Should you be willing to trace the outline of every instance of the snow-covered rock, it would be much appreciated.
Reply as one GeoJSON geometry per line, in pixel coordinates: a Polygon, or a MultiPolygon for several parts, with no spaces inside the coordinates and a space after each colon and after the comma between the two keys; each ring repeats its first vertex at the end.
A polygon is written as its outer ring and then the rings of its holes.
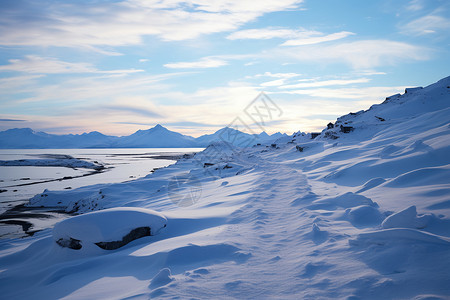
{"type": "Polygon", "coordinates": [[[167,219],[161,214],[152,210],[140,208],[113,208],[84,214],[66,219],[56,224],[53,229],[53,239],[60,246],[78,250],[84,247],[90,247],[94,244],[103,249],[108,250],[116,249],[121,247],[136,239],[146,236],[157,235],[162,228],[166,227],[167,219]]]}

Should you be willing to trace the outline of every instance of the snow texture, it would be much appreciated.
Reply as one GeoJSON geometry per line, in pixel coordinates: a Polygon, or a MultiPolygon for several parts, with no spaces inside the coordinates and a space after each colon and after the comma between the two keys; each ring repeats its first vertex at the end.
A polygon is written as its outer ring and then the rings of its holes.
{"type": "Polygon", "coordinates": [[[326,129],[315,139],[301,132],[253,147],[237,148],[229,143],[216,143],[191,158],[185,158],[144,178],[125,183],[89,186],[68,191],[45,191],[30,200],[29,206],[55,206],[79,213],[100,212],[73,217],[63,222],[64,231],[55,227],[56,235],[49,229],[37,233],[32,237],[19,240],[1,240],[0,245],[0,293],[6,299],[147,299],[151,298],[182,299],[448,299],[450,295],[450,155],[450,78],[445,78],[435,84],[419,89],[407,89],[405,94],[392,96],[367,110],[339,117],[334,128],[326,129]],[[116,240],[142,224],[129,218],[108,218],[101,211],[113,207],[131,207],[162,211],[169,225],[156,236],[145,236],[113,252],[98,248],[75,250],[57,245],[53,239],[71,231],[91,240],[116,240]],[[90,218],[88,224],[107,231],[81,233],[82,217],[90,218]],[[179,204],[178,197],[190,197],[190,206],[179,204]],[[201,193],[193,193],[191,182],[200,183],[201,193]],[[177,182],[175,190],[170,183],[175,178],[194,178],[177,182]],[[342,131],[340,125],[353,128],[342,131]]]}

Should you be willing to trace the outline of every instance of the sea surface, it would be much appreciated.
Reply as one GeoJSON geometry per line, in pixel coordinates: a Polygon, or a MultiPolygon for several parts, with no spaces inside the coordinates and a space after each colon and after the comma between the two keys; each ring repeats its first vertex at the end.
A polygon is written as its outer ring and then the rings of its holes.
{"type": "MultiPolygon", "coordinates": [[[[43,158],[48,159],[48,156],[69,155],[75,158],[91,162],[95,161],[104,165],[105,169],[100,172],[90,169],[60,167],[14,166],[0,166],[0,213],[4,213],[8,210],[22,204],[27,203],[30,198],[46,189],[53,190],[73,189],[89,185],[109,183],[115,183],[138,179],[147,175],[157,168],[165,167],[176,162],[176,157],[188,153],[200,152],[203,148],[123,148],[119,149],[0,149],[0,160],[38,159],[43,158]]],[[[10,230],[17,230],[17,225],[0,223],[0,237],[10,236],[10,230]]]]}

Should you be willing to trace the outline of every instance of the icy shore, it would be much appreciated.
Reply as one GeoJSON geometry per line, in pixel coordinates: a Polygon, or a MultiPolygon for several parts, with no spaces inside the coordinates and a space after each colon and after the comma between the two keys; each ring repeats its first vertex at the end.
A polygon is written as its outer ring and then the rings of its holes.
{"type": "Polygon", "coordinates": [[[59,157],[44,159],[31,159],[9,160],[0,160],[0,166],[33,166],[56,167],[79,168],[93,169],[96,170],[100,170],[104,169],[104,166],[98,163],[90,162],[78,159],[68,156],[62,156],[64,157],[59,157]]]}
{"type": "Polygon", "coordinates": [[[163,213],[168,225],[158,235],[139,238],[116,250],[97,249],[89,253],[60,246],[54,241],[51,228],[26,239],[0,241],[0,291],[3,297],[27,299],[86,298],[131,299],[166,298],[221,299],[324,299],[447,299],[450,295],[450,144],[450,77],[426,88],[409,90],[403,95],[396,95],[366,111],[350,114],[339,118],[335,127],[325,130],[316,139],[300,134],[250,148],[236,148],[227,143],[216,143],[191,158],[181,159],[177,163],[138,180],[124,183],[91,186],[67,191],[48,191],[31,199],[28,205],[32,207],[47,206],[82,213],[116,207],[130,207],[151,209],[163,213]]]}

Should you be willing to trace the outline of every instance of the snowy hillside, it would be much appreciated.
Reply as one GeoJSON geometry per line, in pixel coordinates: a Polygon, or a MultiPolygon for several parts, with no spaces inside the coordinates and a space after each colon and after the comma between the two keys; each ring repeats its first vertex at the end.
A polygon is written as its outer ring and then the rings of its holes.
{"type": "Polygon", "coordinates": [[[283,136],[286,136],[286,134],[282,134],[278,132],[274,134],[269,135],[265,132],[258,134],[253,135],[248,133],[242,132],[233,128],[225,127],[212,134],[203,135],[195,139],[198,145],[205,147],[209,145],[214,142],[221,142],[221,141],[233,144],[234,145],[240,147],[252,146],[258,143],[269,143],[283,136]]]}
{"type": "MultiPolygon", "coordinates": [[[[181,160],[144,178],[126,183],[93,186],[67,191],[48,191],[31,198],[30,207],[49,206],[82,213],[116,207],[132,207],[149,209],[162,213],[168,225],[156,235],[138,238],[115,250],[105,250],[98,247],[90,252],[62,247],[55,242],[51,227],[23,240],[4,240],[0,242],[0,294],[7,299],[91,299],[95,298],[124,299],[174,298],[187,299],[448,299],[450,294],[450,125],[450,76],[424,89],[408,89],[406,94],[391,97],[367,110],[338,118],[335,127],[325,130],[315,139],[300,132],[290,137],[280,137],[275,145],[265,144],[243,149],[225,142],[215,143],[192,158],[181,160]]],[[[95,219],[90,215],[90,229],[96,230],[95,219]]],[[[75,228],[64,225],[65,232],[80,232],[75,228]]],[[[122,237],[116,234],[112,239],[118,240],[122,237]]],[[[97,230],[107,230],[101,224],[97,230]]]]}

